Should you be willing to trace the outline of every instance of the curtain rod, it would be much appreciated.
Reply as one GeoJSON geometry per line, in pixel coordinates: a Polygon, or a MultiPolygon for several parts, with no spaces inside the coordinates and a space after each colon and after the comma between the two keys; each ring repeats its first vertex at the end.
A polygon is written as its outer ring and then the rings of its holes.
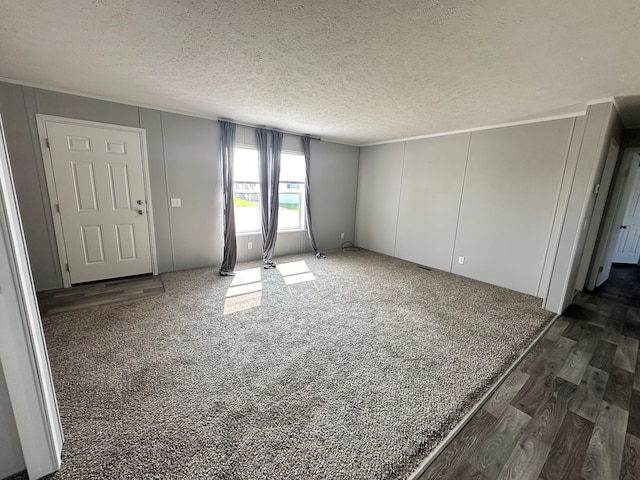
{"type": "Polygon", "coordinates": [[[282,132],[283,134],[287,134],[302,137],[307,136],[311,139],[321,141],[322,139],[318,137],[306,134],[302,134],[274,128],[264,126],[260,126],[239,122],[229,119],[224,118],[220,118],[216,121],[225,121],[233,123],[237,125],[252,128],[265,128],[282,132]]]}

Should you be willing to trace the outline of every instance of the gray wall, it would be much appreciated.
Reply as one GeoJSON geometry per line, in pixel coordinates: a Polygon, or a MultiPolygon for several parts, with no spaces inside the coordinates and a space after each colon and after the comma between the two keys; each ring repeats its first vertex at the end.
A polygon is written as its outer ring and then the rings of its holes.
{"type": "Polygon", "coordinates": [[[398,216],[395,256],[443,270],[450,271],[466,165],[466,160],[471,134],[467,133],[406,142],[398,216]]]}
{"type": "Polygon", "coordinates": [[[481,131],[472,133],[457,233],[452,272],[522,292],[537,295],[555,208],[571,136],[572,119],[559,120],[481,131]],[[458,256],[465,256],[464,264],[458,264],[458,256]]]}
{"type": "Polygon", "coordinates": [[[395,255],[395,243],[398,220],[398,208],[400,200],[405,143],[401,142],[362,148],[360,154],[357,195],[356,228],[355,238],[358,246],[384,254],[395,255]]]}
{"type": "MultiPolygon", "coordinates": [[[[215,121],[0,82],[0,114],[4,120],[9,152],[36,288],[42,290],[62,287],[62,278],[58,263],[56,242],[36,124],[36,113],[144,128],[146,132],[156,245],[160,272],[216,265],[222,261],[222,203],[219,151],[219,126],[215,121]],[[171,208],[169,198],[182,198],[182,208],[171,208]]],[[[345,233],[345,240],[353,240],[354,230],[359,148],[313,140],[311,147],[311,193],[316,237],[322,249],[338,248],[341,243],[340,234],[345,233]]],[[[279,233],[275,255],[305,252],[310,250],[306,232],[279,233]]],[[[238,237],[238,261],[261,257],[261,241],[258,235],[238,237]],[[253,241],[253,250],[248,250],[246,244],[253,241]]],[[[301,152],[299,136],[285,135],[284,148],[301,152]]],[[[240,127],[238,138],[251,138],[254,130],[240,127]]]]}
{"type": "Polygon", "coordinates": [[[13,411],[10,401],[3,369],[0,362],[0,478],[4,478],[25,469],[25,465],[21,448],[13,411]]]}
{"type": "Polygon", "coordinates": [[[551,276],[544,271],[552,268],[546,262],[559,195],[575,120],[570,118],[509,127],[361,148],[356,224],[356,240],[358,245],[387,254],[540,297],[540,283],[551,276]],[[458,264],[458,256],[465,256],[464,264],[458,264]]]}

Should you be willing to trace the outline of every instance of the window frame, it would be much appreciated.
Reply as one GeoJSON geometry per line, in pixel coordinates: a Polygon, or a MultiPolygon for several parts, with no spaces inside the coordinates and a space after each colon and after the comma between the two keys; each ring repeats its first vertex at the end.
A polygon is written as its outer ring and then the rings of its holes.
{"type": "MultiPolygon", "coordinates": [[[[306,231],[306,206],[305,181],[294,181],[282,179],[282,171],[279,180],[280,187],[284,184],[287,185],[299,185],[299,192],[285,192],[285,194],[297,194],[299,198],[298,224],[296,226],[285,228],[280,227],[280,221],[281,217],[279,214],[277,232],[291,232],[306,231]]],[[[250,193],[254,193],[258,195],[258,206],[259,218],[258,225],[256,230],[238,230],[238,226],[236,221],[236,236],[260,235],[262,231],[261,215],[262,209],[262,198],[259,179],[258,181],[236,181],[235,176],[235,164],[234,165],[233,180],[234,213],[236,213],[235,199],[237,194],[247,193],[247,190],[240,190],[236,189],[236,184],[251,184],[256,185],[256,190],[251,190],[250,193]]],[[[282,149],[281,154],[294,155],[300,157],[306,174],[306,166],[303,152],[282,149]]],[[[254,150],[257,154],[257,147],[250,144],[234,143],[234,163],[235,163],[235,150],[239,149],[254,150]]],[[[280,208],[283,189],[279,187],[278,204],[280,208]]]]}

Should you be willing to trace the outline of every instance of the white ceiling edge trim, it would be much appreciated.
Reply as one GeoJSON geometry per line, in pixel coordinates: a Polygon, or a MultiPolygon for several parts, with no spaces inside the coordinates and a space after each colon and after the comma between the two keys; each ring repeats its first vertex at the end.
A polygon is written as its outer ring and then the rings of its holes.
{"type": "Polygon", "coordinates": [[[620,113],[620,108],[618,103],[615,97],[611,96],[612,97],[607,97],[590,101],[585,104],[589,106],[601,104],[612,103],[616,112],[617,113],[625,128],[627,128],[627,127],[622,119],[622,115],[620,113]]]}
{"type": "Polygon", "coordinates": [[[359,147],[360,145],[349,143],[328,137],[321,137],[317,135],[306,133],[305,134],[283,130],[278,128],[261,125],[256,125],[235,121],[226,117],[212,116],[181,110],[171,109],[155,105],[125,101],[114,98],[95,95],[54,87],[36,83],[22,81],[0,76],[0,82],[44,90],[87,98],[130,106],[154,110],[208,120],[217,121],[229,121],[241,126],[253,128],[267,128],[279,131],[285,134],[293,135],[302,137],[306,135],[315,140],[322,141],[355,147],[359,147]]]}
{"type": "Polygon", "coordinates": [[[0,76],[0,81],[3,82],[28,87],[51,91],[58,93],[66,94],[125,105],[156,110],[171,113],[189,116],[202,119],[220,121],[226,119],[214,116],[208,116],[200,114],[166,108],[148,104],[131,102],[131,103],[113,98],[78,92],[76,91],[47,86],[46,85],[16,80],[0,76]]]}
{"type": "Polygon", "coordinates": [[[615,99],[615,97],[611,96],[607,97],[593,100],[586,102],[587,107],[588,106],[606,103],[613,103],[617,108],[617,103],[615,99]]]}
{"type": "Polygon", "coordinates": [[[593,105],[607,103],[612,103],[621,122],[625,130],[626,129],[633,129],[640,128],[640,123],[627,123],[621,113],[620,107],[616,97],[609,97],[592,101],[587,103],[588,106],[593,105]]]}
{"type": "MultiPolygon", "coordinates": [[[[318,140],[354,147],[362,147],[379,145],[451,135],[521,125],[543,122],[566,118],[572,118],[586,115],[586,109],[564,114],[484,126],[417,136],[363,144],[354,144],[327,137],[321,137],[310,134],[303,134],[276,129],[286,134],[301,136],[306,135],[318,140]]],[[[213,121],[228,120],[240,125],[252,128],[261,128],[261,126],[238,122],[229,119],[216,116],[209,116],[182,110],[170,109],[155,105],[123,101],[115,98],[96,95],[29,82],[22,81],[0,76],[0,81],[7,83],[72,95],[142,108],[157,110],[163,112],[189,116],[213,121]]],[[[606,97],[585,102],[585,106],[607,103],[613,103],[619,114],[619,107],[614,97],[606,97]]],[[[624,126],[628,128],[634,127],[624,126]]]]}
{"type": "Polygon", "coordinates": [[[464,133],[468,133],[473,132],[514,126],[530,124],[568,118],[573,118],[587,115],[586,114],[586,110],[579,110],[581,111],[572,112],[559,115],[543,117],[518,121],[490,125],[459,130],[443,132],[432,134],[423,135],[394,140],[390,140],[360,145],[362,147],[373,146],[422,139],[438,137],[464,133]]]}

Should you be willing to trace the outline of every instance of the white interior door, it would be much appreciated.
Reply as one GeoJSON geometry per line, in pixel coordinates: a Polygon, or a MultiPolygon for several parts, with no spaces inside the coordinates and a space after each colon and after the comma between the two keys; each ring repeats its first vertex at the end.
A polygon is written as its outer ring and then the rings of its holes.
{"type": "Polygon", "coordinates": [[[637,155],[635,155],[631,168],[627,185],[629,192],[625,197],[628,198],[622,220],[622,224],[618,225],[619,233],[613,258],[613,263],[637,264],[640,257],[640,168],[637,155]]]}
{"type": "Polygon", "coordinates": [[[47,119],[45,123],[66,256],[71,284],[152,272],[152,267],[147,202],[143,168],[143,145],[140,133],[96,126],[54,121],[47,119]]]}

